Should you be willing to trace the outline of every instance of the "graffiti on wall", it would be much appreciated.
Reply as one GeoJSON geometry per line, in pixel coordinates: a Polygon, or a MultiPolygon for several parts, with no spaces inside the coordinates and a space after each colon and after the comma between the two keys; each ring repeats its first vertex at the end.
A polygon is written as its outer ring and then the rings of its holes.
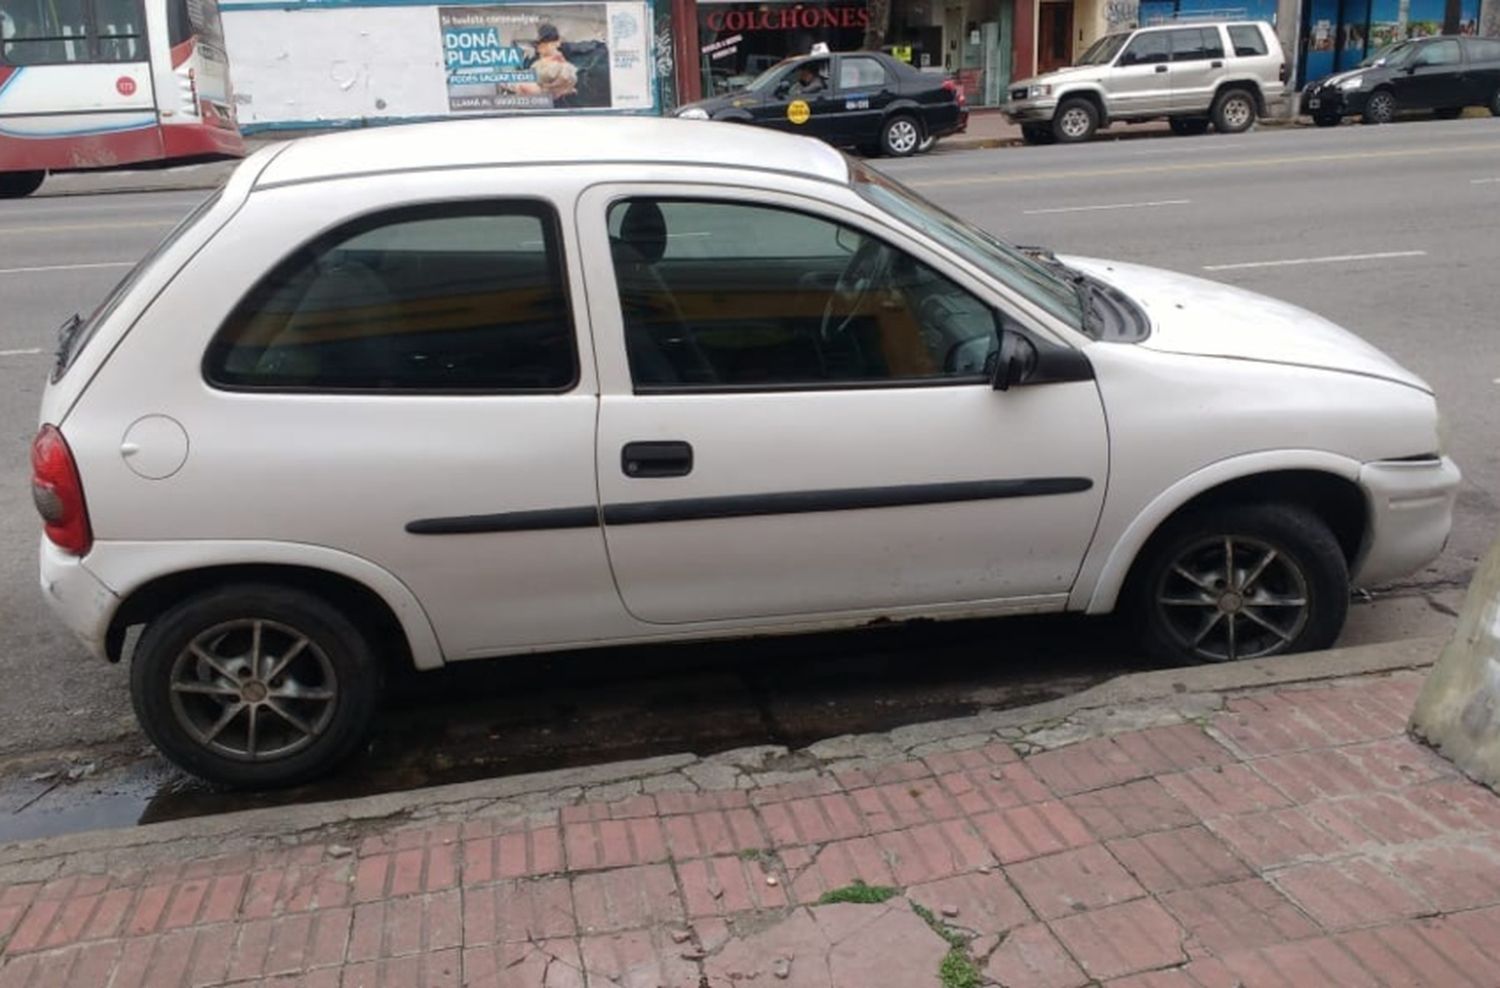
{"type": "Polygon", "coordinates": [[[1136,26],[1139,14],[1139,5],[1138,0],[1107,0],[1104,6],[1104,16],[1108,31],[1114,31],[1131,28],[1136,26]]]}

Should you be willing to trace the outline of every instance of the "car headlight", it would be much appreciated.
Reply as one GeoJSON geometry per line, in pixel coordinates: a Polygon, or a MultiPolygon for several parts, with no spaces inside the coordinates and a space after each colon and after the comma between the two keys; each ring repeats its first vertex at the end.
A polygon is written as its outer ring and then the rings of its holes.
{"type": "Polygon", "coordinates": [[[1354,91],[1363,87],[1364,79],[1362,75],[1357,75],[1338,83],[1338,88],[1343,91],[1354,91]]]}
{"type": "Polygon", "coordinates": [[[1028,87],[1028,98],[1034,99],[1036,98],[1050,96],[1052,92],[1052,86],[1049,84],[1042,84],[1038,85],[1032,85],[1028,87]]]}
{"type": "Polygon", "coordinates": [[[709,115],[706,110],[698,107],[689,107],[679,111],[677,115],[680,119],[701,120],[706,120],[710,119],[709,115]]]}

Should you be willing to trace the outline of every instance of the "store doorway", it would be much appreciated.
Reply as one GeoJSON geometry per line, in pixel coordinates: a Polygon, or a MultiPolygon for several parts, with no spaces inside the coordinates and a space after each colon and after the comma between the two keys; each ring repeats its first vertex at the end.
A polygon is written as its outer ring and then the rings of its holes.
{"type": "Polygon", "coordinates": [[[1040,4],[1040,12],[1038,34],[1038,74],[1069,66],[1072,61],[1072,45],[1074,6],[1072,0],[1063,0],[1063,2],[1045,2],[1040,4]]]}

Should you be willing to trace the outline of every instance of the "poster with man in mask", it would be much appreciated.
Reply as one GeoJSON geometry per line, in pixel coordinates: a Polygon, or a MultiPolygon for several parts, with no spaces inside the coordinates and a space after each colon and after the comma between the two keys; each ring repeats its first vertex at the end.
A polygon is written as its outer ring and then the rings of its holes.
{"type": "Polygon", "coordinates": [[[610,44],[610,30],[620,31],[619,12],[612,20],[609,9],[619,4],[555,4],[542,7],[494,6],[439,7],[438,12],[443,41],[450,111],[537,110],[607,108],[617,106],[613,73],[610,44]]]}

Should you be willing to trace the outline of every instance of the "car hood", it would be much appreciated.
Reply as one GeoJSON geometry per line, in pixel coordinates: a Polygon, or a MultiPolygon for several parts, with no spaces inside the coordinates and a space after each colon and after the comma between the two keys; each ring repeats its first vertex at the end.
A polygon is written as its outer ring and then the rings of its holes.
{"type": "Polygon", "coordinates": [[[1011,83],[1006,87],[1018,89],[1024,86],[1043,84],[1055,85],[1067,82],[1091,82],[1099,80],[1102,76],[1102,69],[1108,67],[1094,66],[1081,66],[1064,68],[1011,83]]]}
{"type": "Polygon", "coordinates": [[[1389,71],[1384,67],[1365,67],[1346,70],[1326,77],[1318,81],[1318,87],[1334,87],[1347,79],[1357,76],[1365,76],[1373,80],[1383,79],[1389,75],[1389,71]]]}
{"type": "Polygon", "coordinates": [[[763,96],[745,90],[741,90],[681,105],[673,112],[678,113],[689,108],[700,108],[711,114],[725,109],[756,106],[763,101],[763,96]]]}
{"type": "Polygon", "coordinates": [[[1139,265],[1088,258],[1058,258],[1065,264],[1122,291],[1145,309],[1152,323],[1152,333],[1138,345],[1166,352],[1295,365],[1363,375],[1392,381],[1431,393],[1430,385],[1379,350],[1343,328],[1307,310],[1262,295],[1196,277],[1139,265]]]}

